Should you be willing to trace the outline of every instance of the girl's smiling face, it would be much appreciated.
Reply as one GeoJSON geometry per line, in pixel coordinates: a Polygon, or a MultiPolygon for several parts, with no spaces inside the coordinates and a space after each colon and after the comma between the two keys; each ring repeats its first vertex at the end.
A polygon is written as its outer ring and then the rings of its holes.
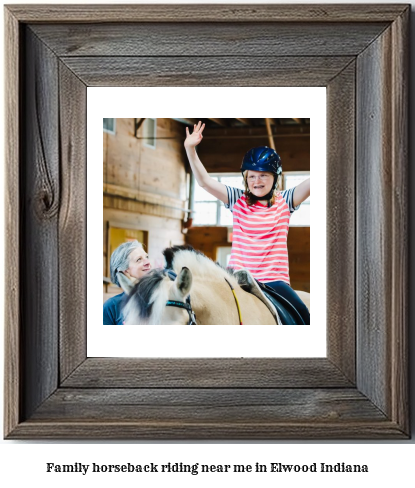
{"type": "Polygon", "coordinates": [[[274,180],[273,173],[248,170],[246,179],[248,186],[249,191],[258,198],[264,196],[271,191],[274,180]]]}
{"type": "Polygon", "coordinates": [[[134,278],[139,279],[151,270],[151,265],[147,254],[143,248],[137,247],[130,253],[129,260],[129,268],[124,272],[134,278]]]}

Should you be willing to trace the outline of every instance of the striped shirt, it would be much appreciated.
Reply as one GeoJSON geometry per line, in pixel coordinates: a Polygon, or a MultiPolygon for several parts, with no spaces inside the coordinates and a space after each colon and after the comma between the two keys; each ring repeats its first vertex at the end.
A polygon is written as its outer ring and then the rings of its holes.
{"type": "Polygon", "coordinates": [[[228,204],[224,206],[233,212],[233,238],[231,255],[229,266],[235,269],[247,268],[258,281],[263,282],[283,281],[290,285],[287,240],[290,216],[298,207],[293,207],[293,198],[294,188],[279,192],[275,202],[270,208],[258,202],[250,206],[247,205],[243,190],[227,186],[228,204]]]}

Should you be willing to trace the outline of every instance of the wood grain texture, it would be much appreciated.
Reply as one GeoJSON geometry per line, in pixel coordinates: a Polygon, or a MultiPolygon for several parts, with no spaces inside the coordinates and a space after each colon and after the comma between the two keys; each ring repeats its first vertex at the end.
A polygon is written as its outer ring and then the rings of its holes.
{"type": "Polygon", "coordinates": [[[178,220],[181,222],[184,218],[185,212],[179,209],[182,201],[179,202],[175,208],[170,208],[165,205],[158,205],[158,204],[146,201],[132,199],[122,195],[115,195],[104,192],[103,203],[104,208],[108,208],[115,209],[120,211],[129,212],[136,214],[154,215],[154,216],[178,220]]]}
{"type": "Polygon", "coordinates": [[[35,25],[31,27],[47,46],[60,57],[69,57],[92,56],[96,57],[171,56],[199,57],[210,56],[242,56],[246,57],[263,56],[265,44],[268,56],[302,56],[306,51],[308,56],[356,56],[372,42],[388,27],[388,23],[351,23],[333,24],[324,22],[308,24],[260,23],[243,23],[231,24],[200,23],[188,24],[181,23],[165,24],[158,23],[136,24],[75,24],[35,25]]]}
{"type": "Polygon", "coordinates": [[[225,57],[174,58],[158,56],[159,57],[75,57],[71,58],[63,57],[62,62],[89,86],[274,86],[324,86],[352,61],[352,57],[259,57],[232,57],[232,63],[225,57]]]}
{"type": "Polygon", "coordinates": [[[260,424],[254,420],[250,423],[229,423],[223,422],[199,424],[190,422],[164,422],[156,424],[151,421],[141,423],[127,422],[83,422],[48,422],[30,421],[20,424],[11,434],[10,439],[84,439],[88,440],[99,439],[132,440],[227,440],[298,440],[305,441],[350,439],[355,440],[404,440],[405,436],[394,422],[387,421],[348,422],[341,425],[335,422],[331,423],[311,422],[278,423],[274,422],[260,424]]]}
{"type": "Polygon", "coordinates": [[[7,238],[5,240],[5,264],[5,280],[7,292],[7,298],[5,302],[5,354],[4,365],[5,369],[4,396],[5,400],[4,417],[4,435],[6,435],[17,426],[20,418],[19,409],[21,402],[21,394],[22,382],[20,366],[20,358],[22,353],[20,347],[20,324],[21,318],[20,301],[21,273],[19,256],[20,252],[20,183],[19,179],[21,150],[20,143],[19,90],[20,82],[19,63],[20,55],[19,34],[19,24],[6,9],[5,14],[5,48],[8,54],[5,59],[5,91],[6,95],[5,99],[6,121],[5,128],[6,132],[5,157],[5,185],[4,189],[5,201],[5,229],[7,238]]]}
{"type": "Polygon", "coordinates": [[[387,420],[358,420],[341,423],[337,421],[329,422],[323,422],[319,419],[314,421],[302,421],[260,422],[255,418],[249,421],[241,422],[225,422],[220,420],[215,422],[193,422],[190,417],[184,421],[173,421],[167,420],[160,422],[151,418],[140,422],[134,421],[110,421],[106,420],[70,421],[44,421],[30,420],[19,425],[11,434],[10,439],[54,439],[58,438],[75,439],[156,440],[270,440],[277,439],[284,440],[288,439],[311,440],[363,439],[380,440],[404,440],[405,436],[396,424],[387,420]]]}
{"type": "Polygon", "coordinates": [[[80,257],[86,255],[86,128],[85,124],[86,100],[86,86],[60,62],[59,67],[59,101],[60,161],[61,185],[58,230],[59,268],[59,331],[60,365],[59,372],[61,381],[73,371],[86,356],[86,298],[85,261],[80,257]]]}
{"type": "MultiPolygon", "coordinates": [[[[166,118],[157,118],[156,125],[157,140],[155,149],[147,146],[143,138],[145,134],[146,123],[143,123],[135,135],[135,118],[118,118],[116,122],[116,135],[104,133],[104,173],[104,192],[144,203],[151,203],[168,208],[183,209],[184,205],[182,192],[185,185],[186,172],[183,160],[184,156],[183,144],[185,133],[183,125],[175,120],[166,118]],[[159,178],[162,173],[163,178],[159,178]]],[[[176,218],[183,219],[183,214],[180,210],[176,218]]]]}
{"type": "Polygon", "coordinates": [[[387,325],[391,320],[391,238],[392,220],[391,195],[392,188],[391,181],[390,134],[391,106],[388,97],[391,88],[390,79],[390,30],[383,37],[369,47],[360,57],[357,64],[357,166],[356,170],[358,174],[356,210],[357,214],[357,233],[359,237],[357,244],[357,333],[359,337],[357,352],[358,373],[357,383],[361,391],[373,399],[384,412],[390,414],[390,400],[387,387],[389,380],[388,364],[389,360],[390,329],[387,325]],[[368,356],[365,351],[369,343],[374,353],[368,356]]]}
{"type": "Polygon", "coordinates": [[[280,422],[297,423],[313,422],[330,423],[338,422],[339,426],[351,421],[387,421],[386,417],[376,407],[354,388],[337,390],[325,389],[250,389],[219,389],[215,388],[179,389],[72,389],[62,388],[44,402],[31,419],[38,421],[89,421],[95,418],[100,418],[107,421],[164,423],[165,422],[189,422],[193,424],[223,423],[236,424],[256,422],[260,425],[280,422]],[[63,413],[61,405],[65,405],[63,413]]]}
{"type": "Polygon", "coordinates": [[[22,239],[21,266],[24,271],[21,296],[23,349],[24,399],[23,416],[30,416],[43,400],[55,390],[58,384],[58,330],[56,326],[59,322],[59,299],[57,283],[57,276],[59,267],[58,252],[58,216],[60,196],[60,179],[59,162],[60,158],[59,135],[59,97],[58,64],[57,58],[30,32],[26,31],[25,36],[26,44],[25,73],[26,77],[25,108],[24,118],[25,124],[25,138],[24,159],[22,165],[22,239]]]}
{"type": "Polygon", "coordinates": [[[354,266],[356,237],[355,226],[355,128],[354,114],[355,94],[355,63],[353,62],[334,79],[327,87],[327,128],[329,136],[327,150],[327,170],[326,174],[327,190],[327,322],[327,349],[329,358],[351,381],[355,382],[355,328],[356,320],[355,293],[356,279],[354,266]]]}
{"type": "Polygon", "coordinates": [[[213,388],[217,387],[226,388],[258,387],[269,388],[287,388],[294,385],[296,388],[349,387],[353,384],[334,366],[326,359],[263,359],[167,359],[111,358],[88,358],[73,374],[61,384],[66,388],[96,387],[101,388],[126,388],[130,387],[141,388],[213,388]]]}
{"type": "Polygon", "coordinates": [[[40,23],[77,22],[75,23],[95,22],[100,23],[119,22],[123,23],[138,22],[247,22],[365,22],[369,19],[374,22],[391,22],[408,8],[405,4],[340,5],[215,5],[214,9],[210,4],[197,5],[85,5],[81,8],[77,5],[40,5],[10,5],[6,8],[21,22],[40,23]]]}
{"type": "Polygon", "coordinates": [[[391,419],[402,425],[405,431],[409,431],[409,417],[408,362],[409,337],[408,326],[409,305],[407,292],[409,284],[408,201],[408,180],[409,172],[408,163],[409,134],[408,130],[409,110],[409,84],[408,80],[409,66],[409,47],[408,30],[410,19],[410,13],[408,9],[391,25],[391,40],[394,47],[392,51],[392,86],[391,157],[393,169],[392,176],[392,213],[394,217],[392,221],[392,315],[394,322],[392,329],[391,340],[391,419]]]}
{"type": "MultiPolygon", "coordinates": [[[[407,56],[405,36],[393,39],[408,21],[405,15],[360,56],[357,67],[358,105],[357,132],[358,136],[357,170],[360,177],[357,183],[357,230],[359,237],[357,245],[357,273],[358,277],[357,300],[357,333],[359,338],[357,352],[359,389],[375,402],[387,415],[402,420],[408,407],[407,379],[406,375],[407,355],[407,308],[406,295],[408,274],[407,267],[407,127],[407,87],[406,70],[407,56]],[[373,354],[365,353],[369,346],[373,354]]],[[[408,425],[404,420],[402,427],[408,430],[408,425]]]]}

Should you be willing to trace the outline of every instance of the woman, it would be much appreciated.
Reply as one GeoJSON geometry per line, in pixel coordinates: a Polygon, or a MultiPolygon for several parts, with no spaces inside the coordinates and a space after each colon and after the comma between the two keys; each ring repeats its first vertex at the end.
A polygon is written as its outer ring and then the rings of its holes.
{"type": "Polygon", "coordinates": [[[301,315],[305,324],[310,324],[310,316],[307,308],[300,298],[290,286],[288,259],[287,239],[290,216],[310,194],[310,179],[306,180],[293,189],[281,192],[277,190],[278,181],[282,172],[281,159],[274,150],[264,146],[251,149],[244,157],[241,168],[245,187],[245,191],[227,186],[211,178],[205,169],[194,148],[201,142],[205,125],[200,122],[194,126],[193,134],[186,127],[186,138],[184,145],[192,170],[199,185],[224,203],[233,213],[233,239],[231,257],[229,265],[235,269],[247,268],[258,281],[267,284],[294,305],[301,315]]]}
{"type": "MultiPolygon", "coordinates": [[[[111,282],[121,287],[118,277],[121,273],[131,280],[138,280],[151,270],[151,265],[147,254],[143,248],[142,244],[135,240],[133,241],[121,244],[111,255],[110,266],[111,282]]],[[[103,325],[116,325],[123,324],[123,319],[121,311],[126,294],[124,292],[109,299],[104,303],[103,312],[103,325]]]]}

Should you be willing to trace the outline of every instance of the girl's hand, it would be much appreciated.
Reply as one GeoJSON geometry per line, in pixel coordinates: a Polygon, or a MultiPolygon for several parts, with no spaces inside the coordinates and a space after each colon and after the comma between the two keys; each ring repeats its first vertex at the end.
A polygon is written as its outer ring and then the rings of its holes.
{"type": "Polygon", "coordinates": [[[203,138],[203,137],[202,133],[205,127],[205,124],[202,125],[201,121],[196,125],[194,125],[194,129],[192,133],[190,135],[188,127],[186,127],[186,138],[184,142],[185,149],[195,147],[200,143],[203,138]]]}

